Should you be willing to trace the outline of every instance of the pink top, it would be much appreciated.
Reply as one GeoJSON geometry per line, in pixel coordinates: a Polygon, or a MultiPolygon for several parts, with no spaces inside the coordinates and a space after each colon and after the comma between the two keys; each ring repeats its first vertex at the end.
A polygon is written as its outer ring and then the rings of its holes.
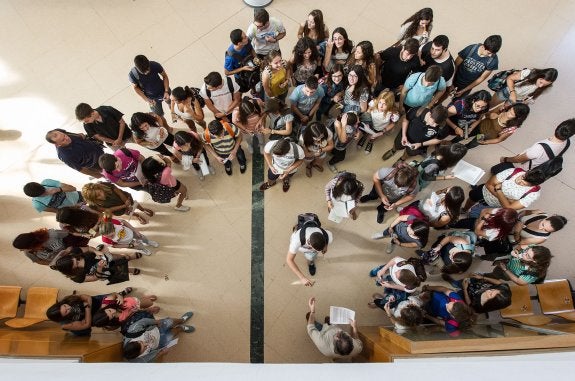
{"type": "Polygon", "coordinates": [[[112,173],[102,170],[103,176],[111,182],[114,183],[123,178],[133,176],[137,168],[137,164],[141,153],[137,150],[127,148],[134,158],[128,156],[120,149],[114,152],[114,156],[120,159],[122,163],[122,169],[119,171],[116,170],[111,172],[112,173]]]}
{"type": "Polygon", "coordinates": [[[172,171],[170,166],[166,166],[162,172],[162,174],[160,180],[160,184],[168,186],[173,187],[177,185],[177,181],[175,177],[172,175],[172,171]]]}
{"type": "Polygon", "coordinates": [[[123,309],[118,318],[121,323],[134,313],[140,309],[140,301],[138,298],[132,297],[125,297],[123,301],[122,307],[123,309]]]}
{"type": "Polygon", "coordinates": [[[256,114],[256,113],[249,115],[247,119],[247,123],[240,128],[239,119],[239,107],[237,107],[233,110],[232,117],[232,123],[234,124],[244,132],[251,134],[259,133],[261,129],[256,127],[257,124],[260,119],[260,115],[256,114]]]}

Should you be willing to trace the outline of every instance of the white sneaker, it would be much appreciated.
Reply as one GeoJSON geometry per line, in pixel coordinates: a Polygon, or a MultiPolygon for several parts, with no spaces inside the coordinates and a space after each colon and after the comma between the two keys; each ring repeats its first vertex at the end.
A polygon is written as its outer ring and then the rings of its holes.
{"type": "Polygon", "coordinates": [[[384,238],[384,234],[382,230],[381,232],[377,232],[372,235],[370,239],[377,240],[384,238]]]}
{"type": "Polygon", "coordinates": [[[400,206],[396,208],[396,211],[399,213],[405,208],[400,206]]]}
{"type": "Polygon", "coordinates": [[[204,179],[204,175],[203,175],[201,170],[196,170],[196,173],[200,181],[203,181],[204,179]]]}
{"type": "Polygon", "coordinates": [[[395,245],[393,242],[390,242],[387,247],[386,252],[387,254],[391,254],[394,251],[395,245]]]}
{"type": "Polygon", "coordinates": [[[337,173],[338,172],[338,168],[334,165],[328,163],[328,167],[333,173],[337,173]]]}
{"type": "Polygon", "coordinates": [[[159,247],[159,243],[155,241],[147,239],[147,244],[151,246],[156,248],[159,247]]]}
{"type": "Polygon", "coordinates": [[[209,170],[209,172],[212,176],[213,175],[215,174],[215,170],[213,166],[211,165],[208,166],[209,170]]]}
{"type": "Polygon", "coordinates": [[[177,211],[184,212],[188,212],[191,208],[189,206],[182,205],[180,206],[179,207],[177,206],[173,208],[177,211]]]}

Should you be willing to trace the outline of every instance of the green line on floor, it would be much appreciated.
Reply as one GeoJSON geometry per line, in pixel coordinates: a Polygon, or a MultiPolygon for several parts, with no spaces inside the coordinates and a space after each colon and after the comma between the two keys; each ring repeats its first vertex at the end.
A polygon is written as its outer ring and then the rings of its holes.
{"type": "Polygon", "coordinates": [[[254,139],[254,144],[255,148],[252,157],[252,203],[251,236],[251,296],[250,339],[250,363],[264,363],[264,199],[263,192],[259,191],[259,186],[264,180],[264,161],[255,143],[258,140],[254,139]]]}

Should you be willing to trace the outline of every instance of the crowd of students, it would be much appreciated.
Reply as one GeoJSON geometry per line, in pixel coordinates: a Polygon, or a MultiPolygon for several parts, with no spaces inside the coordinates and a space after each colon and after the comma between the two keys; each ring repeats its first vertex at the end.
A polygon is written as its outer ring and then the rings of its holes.
{"type": "MultiPolygon", "coordinates": [[[[324,188],[329,211],[338,203],[354,202],[347,215],[354,220],[361,217],[357,205],[377,200],[377,223],[383,223],[386,213],[399,213],[390,224],[371,238],[388,240],[387,253],[391,254],[396,246],[414,249],[410,258],[396,257],[369,272],[383,290],[373,295],[372,307],[383,309],[398,328],[416,327],[426,319],[442,325],[451,333],[473,323],[476,314],[500,309],[511,303],[507,280],[522,285],[543,281],[553,255],[541,244],[568,222],[564,217],[531,208],[550,176],[549,160],[564,153],[575,130],[575,118],[560,123],[551,137],[534,145],[515,157],[502,157],[487,183],[472,187],[466,200],[462,186],[453,185],[420,200],[417,193],[432,181],[454,179],[448,171],[472,149],[487,144],[498,144],[520,130],[537,98],[551,88],[558,74],[554,68],[509,70],[493,76],[488,85],[495,93],[476,89],[499,68],[497,55],[502,45],[501,35],[488,36],[483,43],[466,45],[454,58],[449,51],[449,37],[442,35],[431,38],[434,11],[425,7],[402,23],[397,43],[377,53],[371,41],[352,42],[343,26],[330,33],[320,10],[313,10],[297,31],[298,41],[290,52],[282,54],[279,43],[287,34],[282,22],[263,9],[255,9],[253,21],[246,30],[233,29],[225,56],[223,77],[218,71],[208,73],[200,87],[180,86],[172,88],[164,66],[138,54],[128,76],[135,92],[150,106],[150,112],[135,112],[127,124],[121,112],[110,106],[95,107],[82,102],[75,109],[76,118],[84,123],[85,135],[58,129],[47,132],[46,140],[55,145],[60,161],[97,181],[86,183],[81,190],[53,179],[25,184],[24,190],[38,212],[53,212],[62,229],[40,229],[18,235],[12,244],[36,263],[49,266],[76,282],[105,280],[110,284],[121,283],[142,272],[129,264],[160,244],[147,238],[125,219],[133,215],[140,224],[146,224],[155,211],[140,204],[124,188],[149,192],[154,202],[167,203],[176,198],[174,210],[188,213],[186,185],[174,176],[172,166],[193,170],[201,181],[221,168],[231,177],[236,158],[242,175],[247,171],[249,155],[262,154],[268,167],[267,180],[258,187],[263,193],[281,180],[283,192],[289,192],[293,175],[303,167],[308,178],[328,167],[336,176],[324,188]],[[403,156],[375,171],[369,193],[351,171],[338,171],[350,148],[355,146],[368,156],[384,138],[394,144],[381,157],[387,162],[400,150],[403,156]],[[491,274],[468,274],[473,259],[499,259],[491,274]],[[453,288],[424,285],[432,266],[436,266],[453,288]],[[172,122],[183,121],[188,130],[174,130],[164,115],[164,107],[169,107],[172,122]],[[126,143],[133,143],[156,152],[149,157],[126,143]],[[88,246],[90,240],[99,236],[104,244],[97,247],[88,246]],[[442,234],[428,247],[431,230],[442,234]],[[113,253],[110,248],[134,249],[131,253],[113,253]],[[208,122],[203,110],[212,112],[214,119],[208,122]]],[[[125,336],[124,357],[136,361],[150,361],[163,351],[177,333],[195,330],[184,322],[192,316],[190,311],[178,319],[153,319],[155,296],[129,297],[130,287],[122,293],[96,296],[74,295],[65,298],[47,312],[49,318],[79,335],[88,333],[91,326],[119,328],[125,336]]],[[[296,253],[303,252],[311,275],[316,275],[316,253],[325,252],[334,237],[319,226],[293,233],[286,262],[305,286],[315,284],[295,264],[296,253]]],[[[308,317],[308,330],[316,344],[324,340],[324,353],[339,359],[357,353],[349,336],[320,326],[308,317]],[[331,332],[327,345],[320,332],[331,332]]],[[[310,311],[315,309],[315,300],[309,302],[310,311]]]]}

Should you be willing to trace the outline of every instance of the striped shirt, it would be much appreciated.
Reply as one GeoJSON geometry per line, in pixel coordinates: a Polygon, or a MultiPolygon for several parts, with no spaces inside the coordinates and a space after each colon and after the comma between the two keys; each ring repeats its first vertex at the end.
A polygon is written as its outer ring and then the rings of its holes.
{"type": "MultiPolygon", "coordinates": [[[[220,137],[210,134],[210,144],[216,153],[222,157],[227,156],[231,153],[235,146],[236,142],[236,138],[239,133],[239,128],[230,122],[234,136],[232,137],[224,127],[223,129],[224,133],[222,137],[220,137]]],[[[202,139],[206,144],[205,138],[202,133],[202,139]]]]}
{"type": "Polygon", "coordinates": [[[529,271],[530,267],[524,264],[517,258],[513,258],[509,260],[507,265],[507,269],[516,276],[527,283],[534,283],[538,278],[536,274],[529,271]]]}

